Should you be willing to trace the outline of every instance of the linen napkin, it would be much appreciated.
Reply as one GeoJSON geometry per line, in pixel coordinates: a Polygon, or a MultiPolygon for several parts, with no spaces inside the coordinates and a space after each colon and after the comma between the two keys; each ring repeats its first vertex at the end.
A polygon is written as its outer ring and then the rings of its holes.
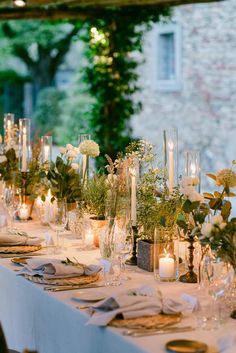
{"type": "Polygon", "coordinates": [[[22,275],[26,274],[34,276],[40,276],[46,279],[55,278],[64,278],[77,277],[83,275],[94,275],[100,271],[102,267],[95,265],[86,265],[80,264],[72,265],[63,263],[62,260],[58,259],[32,258],[27,260],[26,264],[20,273],[18,274],[22,275]]]}
{"type": "Polygon", "coordinates": [[[44,240],[42,239],[37,237],[29,236],[28,234],[24,233],[18,233],[14,234],[8,233],[0,233],[0,246],[7,246],[26,245],[38,245],[44,240]]]}
{"type": "Polygon", "coordinates": [[[146,316],[152,316],[161,313],[172,314],[185,311],[190,309],[193,310],[194,308],[190,303],[190,301],[186,302],[182,297],[177,299],[162,296],[161,291],[149,286],[142,286],[140,288],[122,291],[94,305],[92,309],[94,312],[91,318],[89,319],[88,324],[92,324],[100,326],[105,326],[119,314],[121,314],[124,319],[128,319],[146,316]]]}

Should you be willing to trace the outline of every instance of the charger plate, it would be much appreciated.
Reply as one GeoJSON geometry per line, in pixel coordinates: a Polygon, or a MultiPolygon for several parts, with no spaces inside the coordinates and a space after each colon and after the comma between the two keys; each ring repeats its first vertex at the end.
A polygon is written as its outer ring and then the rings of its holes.
{"type": "Polygon", "coordinates": [[[98,274],[88,276],[84,275],[75,277],[67,278],[54,278],[46,279],[40,276],[34,276],[26,274],[23,274],[24,277],[29,280],[35,283],[49,285],[58,285],[56,286],[65,285],[81,285],[93,283],[99,280],[99,273],[96,273],[98,274]]]}
{"type": "Polygon", "coordinates": [[[40,250],[43,247],[40,245],[17,245],[15,246],[1,246],[0,249],[0,254],[21,254],[33,252],[40,250]]]}
{"type": "Polygon", "coordinates": [[[129,319],[119,319],[117,318],[111,321],[110,325],[114,327],[124,328],[135,329],[139,329],[143,328],[148,329],[157,329],[162,327],[169,326],[176,324],[180,322],[182,318],[182,314],[180,313],[176,313],[178,314],[159,314],[152,316],[148,316],[129,319]]]}
{"type": "Polygon", "coordinates": [[[183,339],[179,340],[176,340],[170,341],[166,344],[166,348],[168,352],[179,353],[204,353],[207,351],[208,347],[205,343],[197,341],[188,340],[184,340],[183,339]]]}

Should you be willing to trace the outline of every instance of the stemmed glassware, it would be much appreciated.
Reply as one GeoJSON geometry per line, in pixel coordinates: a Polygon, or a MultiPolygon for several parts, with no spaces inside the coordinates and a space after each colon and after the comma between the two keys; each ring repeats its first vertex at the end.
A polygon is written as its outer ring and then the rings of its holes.
{"type": "Polygon", "coordinates": [[[17,196],[18,191],[17,190],[14,185],[12,185],[4,188],[3,195],[3,204],[7,211],[10,217],[10,226],[8,229],[9,232],[14,232],[14,220],[17,212],[19,208],[19,195],[17,196]]]}
{"type": "Polygon", "coordinates": [[[127,257],[131,254],[132,248],[132,241],[131,236],[128,234],[127,229],[128,231],[127,224],[127,220],[126,218],[121,225],[121,229],[119,226],[119,222],[118,221],[115,228],[114,237],[114,253],[117,258],[119,262],[119,275],[118,277],[120,281],[128,280],[128,276],[125,275],[125,261],[127,257]]]}
{"type": "Polygon", "coordinates": [[[58,200],[54,201],[54,205],[49,210],[49,224],[52,230],[56,232],[56,239],[55,248],[57,252],[63,249],[64,244],[63,239],[63,237],[59,235],[64,231],[67,224],[68,219],[67,210],[67,203],[65,199],[60,199],[62,200],[58,200]]]}
{"type": "Polygon", "coordinates": [[[222,261],[220,258],[207,258],[201,272],[201,288],[203,292],[200,304],[202,312],[199,317],[199,321],[200,326],[209,329],[217,329],[223,318],[222,315],[222,305],[224,305],[225,314],[227,314],[227,311],[225,298],[234,278],[234,271],[231,265],[227,262],[222,261]],[[207,294],[211,301],[211,305],[209,302],[209,298],[207,301],[207,294]],[[205,310],[203,307],[205,304],[205,310]]]}

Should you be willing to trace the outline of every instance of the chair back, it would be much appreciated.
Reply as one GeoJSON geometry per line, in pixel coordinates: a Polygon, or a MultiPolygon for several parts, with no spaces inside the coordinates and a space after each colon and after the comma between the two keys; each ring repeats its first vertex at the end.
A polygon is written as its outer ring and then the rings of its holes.
{"type": "Polygon", "coordinates": [[[0,352],[3,353],[9,353],[7,346],[6,340],[4,334],[1,324],[0,322],[0,352]]]}

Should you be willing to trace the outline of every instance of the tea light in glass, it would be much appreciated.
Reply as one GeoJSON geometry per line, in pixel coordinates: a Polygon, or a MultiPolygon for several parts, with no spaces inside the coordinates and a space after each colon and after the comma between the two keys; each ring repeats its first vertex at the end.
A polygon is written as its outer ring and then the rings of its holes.
{"type": "Polygon", "coordinates": [[[196,184],[198,189],[197,191],[200,192],[201,173],[200,162],[200,152],[196,150],[190,150],[185,152],[185,175],[193,178],[198,180],[198,184],[196,184]]]}
{"type": "Polygon", "coordinates": [[[85,232],[84,239],[84,243],[85,247],[92,247],[94,242],[94,238],[93,233],[91,228],[90,228],[86,231],[85,232]]]}
{"type": "Polygon", "coordinates": [[[24,202],[19,209],[19,210],[18,214],[20,219],[25,221],[28,220],[29,216],[29,209],[28,207],[24,202]]]}

